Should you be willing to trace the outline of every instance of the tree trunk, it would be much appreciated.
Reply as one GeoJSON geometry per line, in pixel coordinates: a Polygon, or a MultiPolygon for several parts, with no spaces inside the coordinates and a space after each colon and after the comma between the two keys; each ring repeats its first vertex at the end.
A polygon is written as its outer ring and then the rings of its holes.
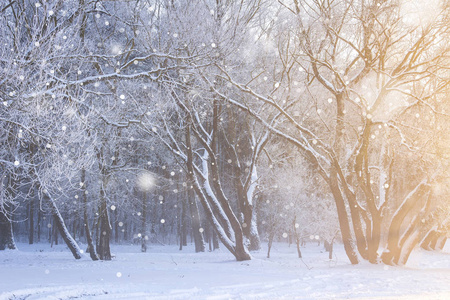
{"type": "Polygon", "coordinates": [[[447,239],[447,238],[444,234],[442,235],[441,235],[437,241],[436,245],[435,250],[443,250],[444,247],[446,243],[447,239]]]}
{"type": "Polygon", "coordinates": [[[436,233],[436,226],[433,227],[427,232],[425,236],[422,240],[419,246],[425,250],[432,250],[430,247],[431,242],[433,238],[436,233]]]}
{"type": "Polygon", "coordinates": [[[389,228],[387,248],[383,253],[381,257],[383,262],[386,264],[392,265],[399,261],[401,254],[401,247],[400,242],[401,236],[400,232],[402,224],[404,220],[408,214],[412,209],[417,202],[429,192],[430,186],[423,182],[416,186],[416,188],[407,195],[402,203],[395,213],[393,217],[389,228]]]}
{"type": "Polygon", "coordinates": [[[400,253],[397,260],[396,256],[394,259],[396,264],[401,265],[405,265],[411,253],[414,248],[419,242],[420,234],[419,236],[419,231],[414,231],[416,232],[412,233],[405,242],[400,249],[400,253]]]}
{"type": "Polygon", "coordinates": [[[296,244],[298,256],[300,258],[302,258],[302,255],[300,247],[300,237],[298,233],[297,234],[296,219],[296,215],[294,218],[293,225],[293,229],[296,240],[296,244]]]}
{"type": "Polygon", "coordinates": [[[72,253],[75,259],[80,259],[81,257],[81,251],[78,245],[72,237],[67,229],[67,228],[61,215],[54,201],[51,197],[47,195],[52,208],[52,213],[54,220],[54,224],[56,224],[56,227],[61,235],[64,241],[72,253]]]}
{"type": "Polygon", "coordinates": [[[110,244],[111,228],[107,204],[105,191],[106,185],[106,175],[102,175],[103,178],[101,187],[100,188],[100,214],[99,218],[100,226],[99,238],[99,242],[97,246],[97,252],[101,260],[111,260],[110,244]]]}
{"type": "MultiPolygon", "coordinates": [[[[41,240],[41,223],[42,213],[38,204],[37,220],[37,241],[40,242],[41,240]]],[[[39,198],[36,198],[36,200],[39,204],[39,198]]]]}
{"type": "Polygon", "coordinates": [[[94,244],[92,239],[91,232],[89,228],[89,224],[87,208],[86,182],[85,177],[85,169],[82,169],[81,174],[81,181],[83,184],[81,188],[83,203],[83,219],[86,237],[87,243],[88,244],[87,251],[90,255],[90,257],[93,261],[97,261],[99,259],[97,254],[95,250],[94,244]]]}
{"type": "Polygon", "coordinates": [[[345,203],[338,183],[337,175],[335,170],[332,170],[329,180],[330,189],[334,197],[335,203],[337,209],[339,224],[345,251],[349,259],[352,264],[358,264],[359,262],[356,252],[354,248],[354,242],[351,233],[349,221],[347,212],[345,207],[345,203]]]}
{"type": "Polygon", "coordinates": [[[193,190],[189,188],[188,191],[188,198],[190,210],[192,230],[194,238],[195,247],[195,251],[198,252],[205,252],[205,245],[203,233],[203,229],[201,226],[200,221],[200,217],[198,207],[196,200],[194,191],[193,190]]]}
{"type": "Polygon", "coordinates": [[[116,205],[116,209],[114,211],[114,221],[115,219],[114,225],[114,229],[115,243],[118,244],[119,242],[119,228],[118,223],[119,225],[118,207],[116,205]]]}
{"type": "Polygon", "coordinates": [[[249,242],[249,250],[253,251],[262,249],[261,248],[261,244],[259,235],[257,227],[256,214],[254,211],[254,206],[252,205],[247,205],[249,204],[245,205],[243,213],[244,217],[244,221],[243,228],[244,236],[248,238],[249,242]]]}
{"type": "Polygon", "coordinates": [[[57,227],[57,216],[54,215],[53,217],[54,219],[54,223],[56,226],[53,226],[53,239],[52,246],[54,242],[54,245],[58,245],[58,234],[59,228],[57,227]]]}
{"type": "Polygon", "coordinates": [[[332,240],[329,244],[329,251],[328,249],[329,255],[329,256],[330,261],[333,257],[333,251],[334,241],[332,240]]]}
{"type": "Polygon", "coordinates": [[[11,219],[10,220],[3,210],[0,210],[0,250],[11,249],[11,250],[16,249],[16,245],[15,245],[13,232],[11,219]]]}
{"type": "MultiPolygon", "coordinates": [[[[183,248],[183,240],[185,235],[183,227],[184,223],[183,225],[183,210],[184,208],[182,203],[181,206],[178,210],[177,227],[177,235],[179,238],[179,250],[181,251],[183,248]]],[[[180,203],[179,201],[178,203],[180,203]]]]}
{"type": "Polygon", "coordinates": [[[236,163],[233,169],[234,173],[234,185],[237,191],[237,195],[239,202],[239,207],[243,217],[242,229],[245,237],[248,239],[249,243],[248,249],[252,251],[261,249],[261,244],[260,239],[257,228],[256,217],[254,210],[254,206],[249,204],[248,196],[245,192],[244,187],[241,181],[240,176],[240,169],[236,163]]]}
{"type": "Polygon", "coordinates": [[[368,256],[369,262],[374,264],[378,263],[378,251],[380,243],[381,235],[381,220],[382,220],[381,216],[378,212],[373,214],[372,215],[372,228],[371,235],[368,240],[368,256]]]}
{"type": "Polygon", "coordinates": [[[187,206],[188,200],[189,202],[188,192],[182,194],[186,196],[185,198],[181,197],[180,196],[181,202],[181,206],[180,227],[180,248],[184,246],[187,246],[188,224],[187,225],[188,219],[188,215],[187,206]]]}
{"type": "Polygon", "coordinates": [[[186,145],[189,147],[188,152],[187,164],[188,168],[187,180],[188,184],[188,197],[187,201],[189,202],[190,213],[192,230],[194,238],[196,252],[205,252],[205,244],[203,234],[200,229],[201,228],[199,212],[195,196],[194,189],[195,182],[194,178],[193,159],[192,149],[190,149],[191,145],[191,141],[190,124],[186,125],[185,139],[186,137],[186,145]]]}
{"type": "Polygon", "coordinates": [[[34,242],[34,199],[30,199],[29,202],[29,240],[29,244],[33,244],[34,242]]]}
{"type": "Polygon", "coordinates": [[[436,250],[436,246],[438,241],[441,236],[438,231],[433,235],[433,238],[431,239],[430,246],[431,249],[436,250]]]}
{"type": "Polygon", "coordinates": [[[128,226],[129,225],[128,222],[127,214],[124,215],[123,230],[123,240],[127,242],[129,241],[129,237],[128,234],[129,233],[128,226]]]}
{"type": "Polygon", "coordinates": [[[216,233],[213,227],[211,227],[212,229],[212,239],[213,249],[214,251],[219,249],[220,247],[218,235],[216,233]]]}
{"type": "Polygon", "coordinates": [[[275,233],[274,235],[274,232],[270,232],[269,235],[268,243],[268,247],[267,258],[270,258],[270,252],[271,250],[274,237],[275,233]]]}
{"type": "Polygon", "coordinates": [[[147,212],[147,192],[143,193],[142,205],[141,226],[141,252],[147,252],[146,237],[148,238],[147,233],[147,216],[146,218],[147,212]]]}

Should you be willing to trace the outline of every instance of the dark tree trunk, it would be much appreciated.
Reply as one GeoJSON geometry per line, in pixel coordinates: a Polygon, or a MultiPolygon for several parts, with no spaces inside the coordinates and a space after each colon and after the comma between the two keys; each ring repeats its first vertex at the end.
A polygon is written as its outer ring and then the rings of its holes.
{"type": "Polygon", "coordinates": [[[73,234],[72,235],[75,240],[76,240],[77,228],[77,220],[78,216],[75,216],[75,217],[72,224],[72,230],[73,234]]]}
{"type": "MultiPolygon", "coordinates": [[[[194,239],[195,247],[195,252],[205,252],[205,244],[203,234],[203,228],[201,228],[200,217],[198,207],[196,200],[195,195],[193,188],[194,183],[193,164],[193,158],[192,151],[189,151],[187,163],[189,172],[187,176],[188,186],[188,198],[187,200],[189,204],[191,221],[192,230],[194,239]]],[[[190,124],[186,128],[186,144],[191,148],[191,141],[190,124]]]]}
{"type": "Polygon", "coordinates": [[[213,251],[216,250],[218,250],[220,248],[219,239],[214,229],[212,227],[212,237],[213,251]]]}
{"type": "Polygon", "coordinates": [[[142,206],[141,225],[141,252],[145,252],[147,251],[146,238],[148,238],[147,233],[147,200],[147,193],[143,193],[142,206]]]}
{"type": "Polygon", "coordinates": [[[29,202],[29,240],[29,244],[33,244],[34,242],[34,199],[30,199],[29,202]]]}
{"type": "MultiPolygon", "coordinates": [[[[37,214],[37,241],[40,242],[41,240],[41,223],[42,213],[39,207],[39,205],[37,205],[38,209],[37,214]]],[[[36,200],[39,204],[39,198],[36,198],[36,200]]]]}
{"type": "Polygon", "coordinates": [[[180,198],[181,205],[180,212],[179,226],[180,240],[180,249],[181,251],[183,246],[187,246],[187,235],[188,231],[187,220],[187,201],[189,201],[188,197],[188,193],[187,192],[182,194],[186,196],[185,198],[181,197],[180,198]]]}
{"type": "Polygon", "coordinates": [[[86,188],[87,188],[86,184],[85,173],[85,169],[82,169],[81,174],[81,181],[83,184],[81,189],[83,202],[83,219],[85,232],[86,236],[86,240],[88,245],[87,247],[87,251],[89,254],[92,260],[95,261],[99,259],[97,253],[96,253],[89,226],[89,222],[87,208],[87,201],[86,188]]]}
{"type": "Polygon", "coordinates": [[[297,234],[296,219],[296,215],[294,218],[293,225],[293,229],[296,240],[296,246],[299,259],[300,258],[302,258],[302,255],[300,247],[300,237],[298,233],[297,234]]]}
{"type": "Polygon", "coordinates": [[[191,219],[191,223],[194,240],[195,246],[195,251],[198,252],[204,252],[205,250],[205,244],[203,232],[204,229],[201,226],[200,221],[200,217],[194,191],[190,188],[188,191],[189,198],[188,198],[190,210],[191,219]]]}
{"type": "Polygon", "coordinates": [[[68,231],[63,219],[54,201],[54,200],[49,197],[49,201],[52,207],[52,212],[54,220],[54,224],[53,228],[56,224],[56,227],[61,235],[64,241],[76,259],[80,259],[81,257],[81,251],[79,247],[68,231]]]}
{"type": "Polygon", "coordinates": [[[100,221],[99,228],[100,229],[99,236],[99,241],[97,247],[97,252],[101,260],[111,260],[110,244],[111,228],[107,204],[105,191],[106,185],[106,176],[102,175],[103,177],[102,184],[100,188],[100,210],[99,223],[100,221]]]}
{"type": "Polygon", "coordinates": [[[123,240],[127,242],[129,241],[129,239],[128,232],[129,234],[128,225],[129,225],[128,222],[127,214],[126,213],[124,217],[123,228],[123,240]]]}
{"type": "Polygon", "coordinates": [[[274,232],[270,232],[268,242],[268,247],[267,258],[270,258],[270,253],[274,237],[275,233],[274,235],[274,232]]]}
{"type": "MultiPolygon", "coordinates": [[[[53,226],[53,241],[52,246],[54,242],[54,245],[58,245],[58,232],[59,228],[57,226],[53,226]]],[[[57,216],[54,215],[54,224],[57,225],[57,216]]]]}
{"type": "Polygon", "coordinates": [[[118,223],[119,225],[118,207],[116,207],[116,209],[114,211],[114,218],[115,222],[114,225],[114,229],[115,243],[118,244],[119,242],[119,228],[118,223]]]}
{"type": "Polygon", "coordinates": [[[181,206],[178,210],[177,227],[177,235],[179,238],[179,250],[181,251],[183,248],[183,241],[185,233],[182,231],[184,230],[183,227],[183,204],[181,204],[181,206]]]}
{"type": "Polygon", "coordinates": [[[237,195],[239,202],[239,206],[241,213],[243,217],[243,221],[242,228],[244,236],[248,239],[249,243],[249,250],[253,251],[261,249],[261,244],[259,235],[257,230],[256,219],[256,215],[254,215],[254,206],[249,204],[249,200],[242,183],[240,177],[240,170],[236,163],[233,169],[234,173],[234,185],[237,191],[237,195]]]}
{"type": "Polygon", "coordinates": [[[5,213],[3,210],[0,210],[0,250],[11,249],[11,250],[16,249],[16,244],[15,246],[13,231],[12,227],[12,223],[10,219],[5,213]]]}
{"type": "Polygon", "coordinates": [[[244,218],[244,222],[245,226],[243,226],[243,230],[244,234],[248,239],[250,243],[249,246],[249,250],[255,251],[256,250],[260,250],[261,248],[261,244],[259,234],[257,229],[256,220],[256,214],[254,211],[254,206],[252,205],[246,204],[243,212],[244,218]]]}
{"type": "Polygon", "coordinates": [[[188,198],[188,192],[180,194],[184,196],[178,197],[179,208],[178,229],[179,242],[180,244],[179,250],[181,251],[183,248],[183,246],[187,246],[187,236],[188,232],[187,223],[187,206],[186,202],[189,201],[188,198]]]}
{"type": "Polygon", "coordinates": [[[334,243],[332,240],[330,244],[329,242],[329,251],[328,249],[329,255],[329,256],[330,261],[333,257],[333,247],[334,243]]]}
{"type": "Polygon", "coordinates": [[[345,206],[345,204],[339,185],[336,172],[337,171],[333,170],[331,175],[329,181],[330,188],[334,198],[336,207],[337,209],[339,224],[345,251],[349,259],[352,264],[358,264],[359,261],[354,248],[354,243],[351,234],[350,226],[347,212],[345,206]]]}

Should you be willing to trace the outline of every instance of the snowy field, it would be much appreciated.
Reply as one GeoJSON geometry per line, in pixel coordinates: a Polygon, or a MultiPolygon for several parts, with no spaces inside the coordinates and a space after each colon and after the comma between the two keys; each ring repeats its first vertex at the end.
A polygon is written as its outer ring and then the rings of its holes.
{"type": "Polygon", "coordinates": [[[177,246],[151,246],[147,253],[141,253],[139,246],[130,245],[112,246],[112,250],[115,255],[114,260],[109,262],[93,262],[87,256],[78,261],[73,259],[65,246],[61,245],[51,248],[46,244],[30,245],[18,243],[19,251],[0,251],[0,300],[9,299],[187,299],[228,299],[450,299],[450,246],[448,242],[443,252],[438,253],[416,250],[405,267],[389,267],[364,263],[357,266],[350,265],[341,246],[336,246],[335,257],[332,261],[328,261],[328,253],[322,252],[322,248],[310,243],[303,251],[304,260],[297,259],[294,244],[289,248],[287,244],[277,244],[273,247],[270,260],[266,258],[265,250],[253,254],[253,260],[244,262],[235,262],[231,254],[223,250],[213,253],[194,253],[192,246],[185,247],[184,251],[178,251],[177,246]]]}

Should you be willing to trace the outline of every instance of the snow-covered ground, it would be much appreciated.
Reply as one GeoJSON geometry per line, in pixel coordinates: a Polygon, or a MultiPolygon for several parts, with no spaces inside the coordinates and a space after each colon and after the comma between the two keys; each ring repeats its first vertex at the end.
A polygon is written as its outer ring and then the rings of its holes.
{"type": "Polygon", "coordinates": [[[115,260],[108,262],[93,262],[87,256],[79,260],[74,260],[66,247],[61,245],[51,248],[46,244],[31,245],[19,244],[19,251],[0,251],[0,299],[188,299],[393,299],[450,299],[450,246],[448,242],[443,252],[438,253],[416,250],[405,267],[389,267],[365,263],[355,266],[349,264],[342,247],[335,246],[335,258],[331,261],[321,247],[311,244],[302,249],[304,260],[297,259],[295,247],[284,244],[277,244],[273,247],[270,260],[266,258],[265,250],[253,254],[253,261],[236,262],[226,250],[196,254],[191,246],[185,247],[182,251],[178,251],[177,246],[150,246],[147,253],[141,253],[138,245],[112,245],[115,260]]]}

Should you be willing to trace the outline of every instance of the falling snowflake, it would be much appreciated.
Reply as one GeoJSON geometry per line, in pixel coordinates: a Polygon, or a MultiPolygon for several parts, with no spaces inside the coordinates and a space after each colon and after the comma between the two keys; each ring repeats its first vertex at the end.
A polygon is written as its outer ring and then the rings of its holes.
{"type": "Polygon", "coordinates": [[[137,186],[143,191],[148,191],[154,187],[155,185],[155,179],[152,173],[146,171],[139,174],[137,180],[137,186]]]}

